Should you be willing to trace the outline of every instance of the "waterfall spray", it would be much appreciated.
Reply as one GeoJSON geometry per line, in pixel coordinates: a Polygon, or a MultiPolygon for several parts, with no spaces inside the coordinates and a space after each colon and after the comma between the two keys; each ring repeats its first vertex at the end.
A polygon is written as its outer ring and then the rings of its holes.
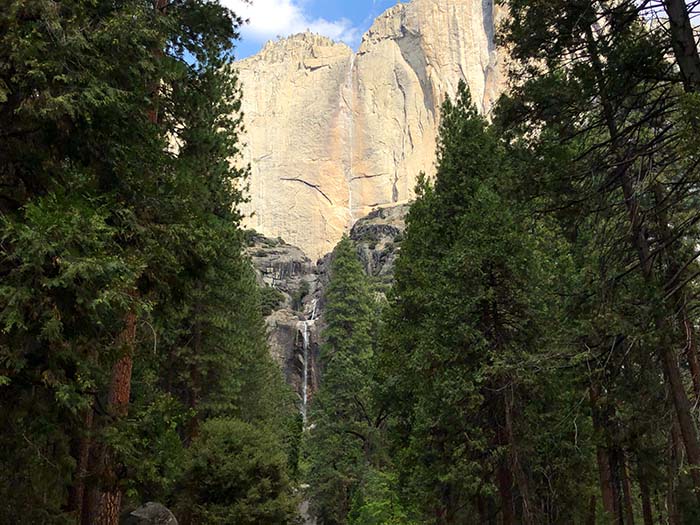
{"type": "Polygon", "coordinates": [[[309,355],[310,339],[309,327],[314,324],[317,311],[317,301],[315,298],[312,303],[312,311],[309,319],[301,322],[301,330],[303,345],[303,362],[302,385],[302,403],[300,412],[301,412],[305,427],[307,422],[308,396],[309,355]]]}
{"type": "Polygon", "coordinates": [[[303,367],[302,390],[302,402],[301,411],[304,423],[306,426],[307,416],[308,392],[308,371],[309,349],[309,320],[302,322],[303,352],[303,367]]]}

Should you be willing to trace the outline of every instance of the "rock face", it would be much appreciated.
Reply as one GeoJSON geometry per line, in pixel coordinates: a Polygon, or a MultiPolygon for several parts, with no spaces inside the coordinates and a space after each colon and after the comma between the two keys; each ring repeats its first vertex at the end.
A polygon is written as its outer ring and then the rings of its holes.
{"type": "MultiPolygon", "coordinates": [[[[273,355],[282,368],[287,381],[297,393],[300,410],[304,410],[304,389],[308,403],[318,387],[321,374],[320,347],[324,325],[325,291],[328,284],[332,252],[312,264],[299,248],[278,239],[271,239],[255,234],[250,240],[248,251],[262,287],[270,287],[280,292],[282,298],[266,318],[269,345],[273,355]]],[[[349,234],[356,243],[359,257],[377,292],[385,292],[393,282],[394,267],[405,228],[405,219],[409,205],[399,205],[379,209],[358,220],[349,234]]]]}
{"type": "Polygon", "coordinates": [[[405,220],[410,207],[408,204],[378,209],[356,222],[350,233],[350,238],[356,242],[358,250],[358,255],[364,266],[366,274],[375,280],[375,284],[380,289],[386,289],[393,284],[395,262],[398,256],[406,225],[405,220]]]}
{"type": "Polygon", "coordinates": [[[304,385],[306,385],[307,403],[318,385],[319,372],[317,364],[318,360],[318,330],[314,319],[319,312],[315,309],[319,290],[317,267],[299,248],[286,243],[280,239],[272,239],[259,235],[253,235],[249,241],[248,252],[258,277],[259,284],[264,290],[271,288],[280,293],[281,299],[266,318],[269,346],[272,354],[282,369],[286,380],[298,394],[300,409],[304,411],[304,385]]]}
{"type": "Polygon", "coordinates": [[[434,172],[435,141],[439,120],[439,108],[446,93],[453,94],[460,80],[466,81],[479,108],[487,113],[504,86],[502,68],[494,44],[494,27],[502,13],[492,0],[415,0],[394,6],[379,17],[365,35],[357,54],[345,45],[317,35],[301,34],[267,44],[259,54],[239,63],[238,70],[244,92],[243,101],[244,121],[247,131],[244,160],[252,165],[249,212],[255,213],[247,225],[269,237],[282,237],[315,259],[329,252],[356,220],[375,208],[410,201],[419,172],[434,172]]]}

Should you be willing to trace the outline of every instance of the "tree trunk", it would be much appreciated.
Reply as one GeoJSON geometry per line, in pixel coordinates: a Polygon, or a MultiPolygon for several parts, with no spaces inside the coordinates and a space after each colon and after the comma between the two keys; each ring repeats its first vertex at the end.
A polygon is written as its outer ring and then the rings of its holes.
{"type": "MultiPolygon", "coordinates": [[[[691,412],[691,406],[685,391],[675,353],[666,337],[661,349],[663,366],[675,408],[680,434],[685,445],[686,456],[688,461],[696,496],[700,501],[700,446],[698,442],[695,426],[691,412]]],[[[666,328],[661,326],[660,330],[666,328]]]]}
{"type": "Polygon", "coordinates": [[[639,478],[640,492],[642,504],[642,509],[644,525],[653,525],[653,515],[651,499],[648,483],[646,476],[641,467],[639,470],[639,478]]]}
{"type": "Polygon", "coordinates": [[[684,87],[687,92],[700,92],[700,57],[686,3],[684,0],[664,0],[664,7],[668,17],[672,43],[674,54],[682,76],[684,87]]]}
{"type": "MultiPolygon", "coordinates": [[[[122,492],[120,484],[120,478],[112,451],[103,444],[91,451],[91,461],[98,474],[97,485],[91,489],[83,517],[82,525],[118,525],[122,499],[122,492]]],[[[125,326],[118,339],[124,353],[113,366],[108,395],[107,410],[109,416],[115,419],[123,418],[128,414],[134,353],[136,344],[136,331],[137,319],[136,314],[132,309],[125,317],[125,326]]],[[[147,116],[154,125],[159,122],[158,110],[158,95],[159,83],[155,82],[151,87],[152,107],[147,116]]],[[[154,7],[156,15],[164,14],[169,0],[155,0],[154,7]]],[[[164,50],[156,46],[152,51],[155,56],[161,56],[164,50]]],[[[133,290],[131,295],[135,300],[139,291],[133,290]]]]}
{"type": "Polygon", "coordinates": [[[480,524],[484,524],[487,523],[487,513],[486,506],[484,501],[484,497],[482,495],[478,495],[475,502],[480,524]]]}
{"type": "Polygon", "coordinates": [[[514,503],[512,489],[513,481],[507,458],[502,458],[499,463],[497,470],[498,488],[501,502],[502,518],[502,525],[515,525],[514,503]]]}
{"type": "Polygon", "coordinates": [[[515,525],[515,504],[513,492],[513,474],[511,470],[510,446],[505,423],[505,396],[499,395],[492,398],[490,404],[493,416],[490,420],[495,432],[495,447],[500,454],[496,468],[496,474],[497,488],[499,492],[501,507],[502,525],[515,525]]]}
{"type": "Polygon", "coordinates": [[[679,460],[678,456],[679,440],[679,433],[677,425],[674,423],[671,427],[671,432],[669,438],[669,448],[668,485],[666,502],[668,517],[668,525],[680,525],[681,523],[677,504],[676,489],[678,473],[679,460]]]}
{"type": "MultiPolygon", "coordinates": [[[[197,410],[199,405],[201,386],[201,374],[196,361],[189,366],[189,378],[188,405],[193,415],[187,424],[185,436],[185,443],[189,445],[197,436],[199,431],[200,418],[197,410]]],[[[192,347],[195,355],[200,355],[202,347],[202,332],[201,323],[197,320],[194,327],[194,335],[192,347]]],[[[198,318],[200,314],[200,309],[198,305],[195,310],[195,314],[198,318]]]]}
{"type": "Polygon", "coordinates": [[[91,406],[86,408],[83,414],[83,424],[80,430],[80,434],[76,441],[76,446],[73,455],[76,461],[76,468],[73,483],[69,496],[69,512],[73,513],[79,521],[83,512],[85,497],[85,479],[88,473],[88,464],[91,441],[91,437],[94,415],[94,408],[91,406]]]}
{"type": "MultiPolygon", "coordinates": [[[[104,443],[92,447],[90,462],[90,469],[95,478],[91,487],[82,520],[82,525],[118,525],[119,514],[121,509],[122,493],[120,485],[120,478],[113,453],[104,443]]],[[[119,337],[123,354],[113,366],[107,401],[107,412],[109,417],[115,420],[125,417],[128,413],[131,384],[131,379],[136,336],[136,314],[132,311],[126,315],[125,327],[119,337]]]]}
{"type": "Polygon", "coordinates": [[[505,432],[509,448],[510,461],[512,470],[515,474],[516,481],[520,494],[522,506],[522,525],[533,525],[535,523],[529,490],[529,483],[521,462],[513,426],[513,413],[514,397],[512,384],[506,389],[504,402],[505,432]]]}
{"type": "Polygon", "coordinates": [[[694,327],[690,320],[684,306],[684,325],[686,333],[686,340],[687,340],[685,348],[686,357],[691,374],[691,375],[696,402],[700,400],[700,362],[698,361],[697,348],[697,344],[694,327]]]}
{"type": "MultiPolygon", "coordinates": [[[[644,279],[654,289],[657,285],[644,222],[644,218],[629,170],[629,162],[620,143],[620,137],[614,109],[608,96],[608,89],[596,41],[591,27],[586,27],[587,46],[596,77],[596,81],[605,119],[617,164],[612,179],[619,180],[629,218],[631,236],[630,241],[637,254],[644,279]]],[[[666,317],[670,308],[657,309],[655,321],[657,330],[662,336],[661,348],[657,351],[663,365],[666,379],[670,386],[674,406],[678,419],[691,470],[696,496],[700,499],[700,455],[700,444],[690,411],[690,404],[683,386],[674,347],[670,337],[674,332],[674,321],[666,317]]],[[[681,10],[687,14],[682,0],[664,0],[669,9],[681,10]]],[[[659,222],[660,230],[660,244],[669,239],[668,235],[663,235],[668,223],[663,217],[659,222]]],[[[671,244],[663,250],[670,262],[674,260],[671,253],[671,244]]],[[[660,188],[656,187],[658,201],[660,188]]],[[[678,12],[674,14],[682,18],[682,13],[678,12]]],[[[675,294],[682,294],[681,289],[675,294]]]]}
{"type": "Polygon", "coordinates": [[[601,445],[597,445],[597,460],[603,507],[608,522],[612,522],[616,516],[615,493],[613,486],[612,472],[610,466],[609,454],[607,448],[601,445]]]}
{"type": "Polygon", "coordinates": [[[625,515],[626,525],[634,525],[634,514],[632,496],[631,485],[628,472],[626,457],[623,451],[621,457],[621,468],[622,484],[624,499],[625,515]]]}
{"type": "MultiPolygon", "coordinates": [[[[596,448],[596,454],[601,492],[602,503],[607,522],[612,522],[617,514],[616,509],[616,501],[611,464],[610,456],[608,448],[599,443],[596,448]]],[[[592,412],[592,416],[594,432],[599,438],[605,431],[606,425],[604,424],[599,405],[599,400],[600,394],[598,385],[592,384],[589,389],[592,412]]]]}
{"type": "MultiPolygon", "coordinates": [[[[665,377],[673,402],[681,438],[685,448],[696,497],[700,502],[700,444],[692,413],[691,405],[683,381],[674,344],[675,336],[685,332],[685,346],[687,350],[691,343],[692,332],[688,336],[687,315],[685,308],[685,295],[680,288],[666,301],[672,305],[666,315],[657,309],[655,313],[655,326],[661,337],[660,344],[660,355],[665,377]]],[[[663,252],[668,264],[665,277],[665,288],[675,286],[676,275],[680,280],[681,266],[672,251],[673,245],[669,241],[672,237],[667,216],[663,212],[657,215],[657,226],[660,237],[669,243],[663,252]]],[[[661,206],[665,199],[663,187],[657,183],[653,188],[657,206],[661,206]]],[[[687,351],[692,376],[692,363],[697,361],[692,352],[687,351]]],[[[653,279],[651,265],[645,279],[650,283],[653,279]]]]}
{"type": "Polygon", "coordinates": [[[586,525],[596,525],[596,507],[597,503],[594,495],[590,497],[589,504],[589,510],[586,525]]]}

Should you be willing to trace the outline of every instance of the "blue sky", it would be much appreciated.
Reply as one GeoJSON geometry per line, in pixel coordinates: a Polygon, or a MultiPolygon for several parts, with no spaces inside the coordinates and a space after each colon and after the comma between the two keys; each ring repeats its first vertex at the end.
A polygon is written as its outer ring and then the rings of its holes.
{"type": "Polygon", "coordinates": [[[375,17],[391,6],[397,3],[397,0],[254,0],[251,6],[243,0],[220,0],[226,5],[250,21],[242,31],[243,40],[238,43],[237,58],[244,58],[257,52],[267,40],[274,39],[278,36],[286,36],[309,29],[313,31],[347,43],[355,49],[359,44],[362,34],[368,29],[375,17]]]}

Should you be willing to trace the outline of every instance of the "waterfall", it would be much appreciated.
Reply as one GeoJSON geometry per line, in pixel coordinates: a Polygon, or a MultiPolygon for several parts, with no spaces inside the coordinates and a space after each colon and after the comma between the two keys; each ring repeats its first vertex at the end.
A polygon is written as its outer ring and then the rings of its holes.
{"type": "Polygon", "coordinates": [[[341,88],[341,98],[345,103],[347,114],[347,122],[349,138],[349,152],[348,165],[346,177],[348,185],[348,208],[351,224],[354,223],[353,200],[353,191],[352,187],[353,183],[354,169],[353,165],[354,145],[354,73],[356,56],[354,52],[350,58],[348,70],[344,84],[341,88]]]}
{"type": "Polygon", "coordinates": [[[302,388],[302,404],[301,409],[304,425],[306,425],[307,419],[308,389],[308,372],[309,350],[309,321],[307,320],[302,322],[303,350],[303,365],[302,388]]]}
{"type": "Polygon", "coordinates": [[[310,338],[309,329],[315,322],[317,307],[317,300],[313,299],[310,318],[301,322],[301,330],[303,345],[303,361],[302,384],[302,403],[300,411],[302,415],[304,425],[306,428],[308,408],[308,393],[309,359],[310,338]]]}

